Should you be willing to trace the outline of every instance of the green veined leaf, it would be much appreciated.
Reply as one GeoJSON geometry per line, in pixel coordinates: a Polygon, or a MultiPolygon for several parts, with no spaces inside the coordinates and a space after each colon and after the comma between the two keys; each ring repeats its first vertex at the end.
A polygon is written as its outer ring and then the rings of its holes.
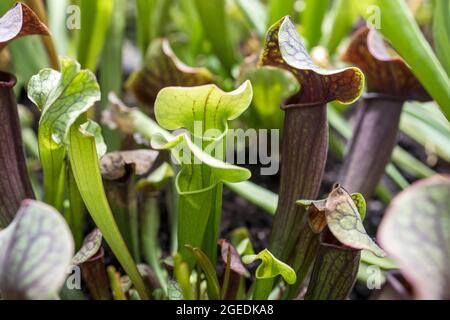
{"type": "Polygon", "coordinates": [[[66,272],[70,264],[74,251],[74,242],[68,226],[60,214],[53,208],[42,203],[34,201],[25,201],[19,211],[15,219],[8,228],[0,232],[0,288],[3,298],[10,299],[28,299],[32,300],[56,298],[67,276],[66,272]]]}
{"type": "Polygon", "coordinates": [[[342,187],[337,186],[330,194],[327,200],[312,201],[308,200],[298,201],[297,204],[307,207],[310,218],[310,225],[316,233],[319,233],[327,226],[335,237],[343,244],[354,249],[364,249],[369,250],[381,258],[387,256],[373,241],[367,234],[362,223],[364,217],[366,212],[366,204],[362,195],[358,194],[349,195],[342,187]]]}
{"type": "Polygon", "coordinates": [[[61,58],[61,72],[50,69],[43,69],[39,74],[32,77],[28,87],[28,95],[30,99],[42,112],[39,124],[39,151],[44,173],[45,202],[61,208],[62,189],[61,180],[64,169],[64,159],[66,155],[65,146],[69,129],[79,116],[86,112],[95,102],[100,100],[100,90],[95,77],[90,71],[80,69],[80,65],[72,59],[61,58]]]}
{"type": "Polygon", "coordinates": [[[362,220],[357,208],[350,195],[341,187],[337,187],[330,194],[326,204],[325,212],[329,229],[338,240],[345,245],[355,249],[366,249],[371,251],[379,257],[385,257],[386,255],[384,251],[379,248],[367,234],[362,223],[362,220]]]}
{"type": "Polygon", "coordinates": [[[402,273],[412,285],[416,299],[449,299],[450,288],[449,263],[450,234],[449,230],[450,222],[450,178],[446,176],[436,176],[431,178],[418,182],[396,197],[389,208],[379,229],[378,238],[380,242],[398,265],[402,273]]]}
{"type": "Polygon", "coordinates": [[[251,82],[247,81],[234,92],[226,93],[214,85],[210,85],[188,88],[168,87],[159,92],[155,105],[155,113],[158,123],[164,128],[168,130],[173,130],[184,128],[196,136],[204,138],[203,136],[206,131],[211,129],[219,130],[222,135],[227,129],[227,121],[236,119],[249,107],[253,94],[251,82]],[[201,124],[200,128],[195,127],[196,122],[201,124]]]}

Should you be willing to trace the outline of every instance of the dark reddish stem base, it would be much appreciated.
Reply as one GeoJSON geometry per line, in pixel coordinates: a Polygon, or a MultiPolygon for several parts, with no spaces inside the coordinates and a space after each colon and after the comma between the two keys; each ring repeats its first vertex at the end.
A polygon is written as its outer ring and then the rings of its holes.
{"type": "Polygon", "coordinates": [[[16,100],[14,95],[13,88],[16,82],[15,77],[6,73],[0,72],[0,211],[0,229],[6,227],[14,218],[23,200],[28,199],[34,199],[34,194],[28,174],[26,163],[16,100]]]}

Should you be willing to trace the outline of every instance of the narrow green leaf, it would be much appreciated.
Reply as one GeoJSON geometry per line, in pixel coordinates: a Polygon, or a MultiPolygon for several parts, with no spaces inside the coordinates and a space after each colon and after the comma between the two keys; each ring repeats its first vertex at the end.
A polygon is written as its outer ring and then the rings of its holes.
{"type": "Polygon", "coordinates": [[[80,11],[81,22],[80,31],[78,42],[78,51],[77,57],[83,67],[95,71],[97,68],[97,64],[107,38],[106,38],[112,15],[114,2],[110,0],[80,0],[80,11]]]}
{"type": "Polygon", "coordinates": [[[245,181],[238,183],[226,183],[227,188],[231,190],[241,196],[245,199],[263,209],[269,213],[273,215],[275,214],[278,201],[278,195],[265,189],[254,183],[249,181],[245,181]]]}
{"type": "Polygon", "coordinates": [[[0,290],[4,299],[25,299],[30,300],[55,299],[67,276],[66,272],[70,264],[74,251],[74,242],[67,224],[59,213],[54,208],[35,201],[25,201],[12,224],[0,232],[0,290]]]}
{"type": "Polygon", "coordinates": [[[449,56],[450,48],[450,18],[449,20],[450,12],[450,5],[449,1],[445,0],[435,0],[435,6],[433,20],[434,21],[433,28],[433,32],[434,38],[435,48],[437,55],[446,71],[448,76],[450,76],[450,54],[449,56]]]}
{"type": "Polygon", "coordinates": [[[305,0],[305,9],[302,15],[303,19],[302,23],[304,28],[304,36],[308,43],[309,48],[317,46],[322,36],[322,27],[323,21],[330,4],[330,0],[319,0],[321,1],[313,0],[305,0]]]}
{"type": "Polygon", "coordinates": [[[269,0],[268,5],[269,17],[267,26],[269,27],[270,26],[282,18],[283,16],[290,15],[293,13],[294,9],[295,0],[285,0],[281,1],[277,0],[269,0]]]}
{"type": "MultiPolygon", "coordinates": [[[[105,42],[99,69],[100,73],[100,85],[103,93],[101,101],[101,109],[103,110],[107,107],[108,101],[108,95],[111,91],[119,95],[122,93],[123,79],[122,75],[123,71],[123,60],[122,53],[123,49],[126,24],[126,0],[111,0],[115,3],[113,5],[112,22],[109,27],[107,35],[108,41],[105,42]]],[[[120,140],[117,132],[113,132],[107,128],[103,128],[103,134],[110,151],[118,150],[120,146],[120,140]]]]}
{"type": "Polygon", "coordinates": [[[134,262],[114,220],[110,207],[107,200],[102,182],[98,160],[97,148],[94,133],[85,130],[90,128],[83,124],[83,119],[80,118],[71,128],[68,141],[69,155],[73,172],[78,188],[87,208],[96,224],[101,231],[105,239],[134,284],[141,298],[145,299],[149,298],[146,288],[134,262]]]}
{"type": "Polygon", "coordinates": [[[202,23],[205,36],[211,44],[213,51],[219,58],[222,64],[226,70],[231,70],[237,61],[237,56],[236,49],[229,34],[228,17],[226,10],[226,5],[225,0],[211,0],[207,1],[199,0],[194,0],[200,19],[202,23]]]}
{"type": "Polygon", "coordinates": [[[220,300],[221,296],[220,291],[220,287],[219,282],[216,271],[214,266],[206,255],[201,249],[192,247],[187,245],[186,247],[195,257],[199,265],[203,271],[206,277],[208,285],[208,295],[211,300],[220,300]]]}
{"type": "Polygon", "coordinates": [[[68,53],[68,41],[67,18],[67,12],[69,4],[69,0],[47,0],[47,9],[48,15],[49,25],[55,45],[59,53],[64,55],[68,53]]]}
{"type": "Polygon", "coordinates": [[[390,41],[397,52],[401,55],[412,69],[418,79],[440,106],[447,118],[450,119],[450,80],[442,66],[421,31],[404,0],[377,0],[376,4],[381,8],[382,15],[380,32],[390,41]]]}
{"type": "Polygon", "coordinates": [[[446,176],[436,176],[417,183],[397,196],[389,208],[379,229],[378,238],[380,242],[398,265],[404,276],[413,286],[415,298],[420,299],[449,299],[450,288],[449,273],[450,239],[449,235],[450,217],[450,178],[446,176]]]}
{"type": "Polygon", "coordinates": [[[257,31],[260,36],[264,35],[266,28],[267,15],[266,10],[263,4],[260,0],[236,0],[236,3],[242,11],[253,28],[257,31]]]}
{"type": "MultiPolygon", "coordinates": [[[[194,300],[194,292],[190,282],[190,272],[187,263],[183,262],[181,255],[177,254],[174,258],[174,274],[176,279],[177,279],[180,290],[175,290],[176,292],[181,291],[182,295],[185,300],[194,300]]],[[[173,295],[172,290],[169,289],[169,296],[173,295]]]]}
{"type": "Polygon", "coordinates": [[[169,18],[168,15],[173,0],[136,0],[136,20],[137,40],[138,46],[141,51],[143,57],[145,57],[148,48],[151,42],[156,38],[164,35],[164,27],[169,18]]]}

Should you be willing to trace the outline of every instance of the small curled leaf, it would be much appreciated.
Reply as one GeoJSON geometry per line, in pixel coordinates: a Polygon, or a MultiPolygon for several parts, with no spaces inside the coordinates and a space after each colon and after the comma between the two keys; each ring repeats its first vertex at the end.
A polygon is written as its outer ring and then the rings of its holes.
{"type": "Polygon", "coordinates": [[[380,257],[385,257],[386,253],[376,245],[374,241],[367,235],[362,222],[365,216],[366,210],[365,200],[361,194],[356,194],[350,195],[341,186],[336,186],[329,196],[327,200],[311,201],[298,201],[297,204],[304,206],[308,209],[309,219],[310,226],[315,233],[321,233],[327,225],[333,235],[344,245],[354,249],[364,250],[368,250],[380,257]]]}
{"type": "Polygon", "coordinates": [[[256,271],[256,279],[270,279],[274,278],[281,275],[286,282],[291,285],[296,282],[296,274],[294,270],[288,265],[281,261],[277,259],[266,249],[255,255],[251,255],[243,257],[243,262],[246,264],[251,264],[257,261],[257,260],[261,260],[261,263],[258,267],[256,271]]]}
{"type": "Polygon", "coordinates": [[[81,248],[72,259],[72,263],[75,265],[80,265],[86,262],[96,255],[100,249],[102,244],[103,237],[99,229],[96,229],[90,233],[85,239],[81,248]]]}
{"type": "Polygon", "coordinates": [[[297,95],[290,99],[287,105],[311,105],[324,104],[335,100],[347,104],[353,103],[361,96],[364,84],[364,74],[357,68],[350,68],[338,70],[326,70],[314,64],[311,58],[308,54],[305,46],[295,26],[290,17],[284,17],[270,28],[267,35],[265,48],[260,61],[260,65],[265,66],[271,66],[285,69],[293,73],[296,77],[302,89],[297,95]]]}
{"type": "Polygon", "coordinates": [[[69,58],[61,58],[61,72],[50,69],[44,69],[30,79],[28,90],[28,95],[30,99],[42,112],[39,134],[40,138],[47,148],[56,148],[62,144],[67,142],[68,133],[70,128],[78,118],[81,115],[90,109],[96,102],[100,100],[100,89],[94,74],[88,70],[81,70],[80,64],[74,60],[69,58]]]}
{"type": "Polygon", "coordinates": [[[45,204],[36,201],[26,200],[22,205],[10,226],[0,232],[0,290],[3,297],[7,299],[22,299],[31,300],[52,299],[56,298],[67,276],[66,271],[70,264],[74,251],[74,242],[70,230],[62,216],[53,208],[45,204]]]}
{"type": "Polygon", "coordinates": [[[219,245],[221,248],[221,253],[222,259],[226,265],[228,262],[230,266],[230,270],[242,276],[247,276],[248,272],[245,267],[242,263],[241,258],[237,250],[230,243],[225,240],[219,240],[219,245]],[[228,257],[230,257],[230,261],[228,261],[228,257]]]}

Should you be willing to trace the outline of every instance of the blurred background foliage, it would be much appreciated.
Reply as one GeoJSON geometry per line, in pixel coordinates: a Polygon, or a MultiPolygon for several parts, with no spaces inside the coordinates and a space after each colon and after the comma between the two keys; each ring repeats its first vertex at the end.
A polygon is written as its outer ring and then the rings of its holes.
{"type": "MultiPolygon", "coordinates": [[[[343,67],[340,56],[347,44],[352,31],[366,19],[371,23],[380,23],[381,32],[412,68],[414,72],[436,101],[423,107],[420,103],[409,103],[405,109],[401,127],[403,134],[423,146],[423,155],[409,153],[408,146],[399,146],[394,153],[393,162],[387,169],[387,173],[400,189],[406,188],[411,181],[433,175],[440,161],[449,161],[450,129],[448,121],[450,106],[450,89],[448,52],[450,29],[448,0],[284,0],[99,0],[25,0],[50,27],[53,38],[28,37],[20,39],[9,46],[2,54],[1,67],[14,73],[18,77],[17,95],[22,98],[29,77],[44,67],[57,65],[57,56],[62,55],[77,58],[83,66],[96,72],[102,89],[102,101],[95,116],[100,119],[102,109],[106,108],[108,92],[114,92],[120,97],[126,97],[151,115],[153,107],[146,101],[139,101],[126,85],[128,78],[145,65],[152,43],[160,37],[167,38],[174,53],[185,64],[194,67],[204,67],[214,75],[214,81],[225,90],[231,90],[247,79],[252,80],[255,91],[253,106],[240,121],[239,126],[246,127],[282,129],[283,115],[279,110],[280,103],[299,90],[296,79],[288,72],[272,69],[256,69],[266,31],[270,25],[284,15],[292,15],[316,63],[324,67],[343,67]]],[[[351,136],[352,128],[348,116],[354,108],[330,104],[331,151],[340,158],[345,154],[345,141],[351,136]]],[[[103,127],[109,151],[120,149],[121,143],[117,133],[103,127]]],[[[0,3],[1,15],[14,4],[14,0],[5,0],[0,3]]],[[[392,197],[388,190],[381,188],[377,194],[387,201],[392,197]]],[[[29,150],[36,153],[31,137],[27,144],[29,150]]]]}

